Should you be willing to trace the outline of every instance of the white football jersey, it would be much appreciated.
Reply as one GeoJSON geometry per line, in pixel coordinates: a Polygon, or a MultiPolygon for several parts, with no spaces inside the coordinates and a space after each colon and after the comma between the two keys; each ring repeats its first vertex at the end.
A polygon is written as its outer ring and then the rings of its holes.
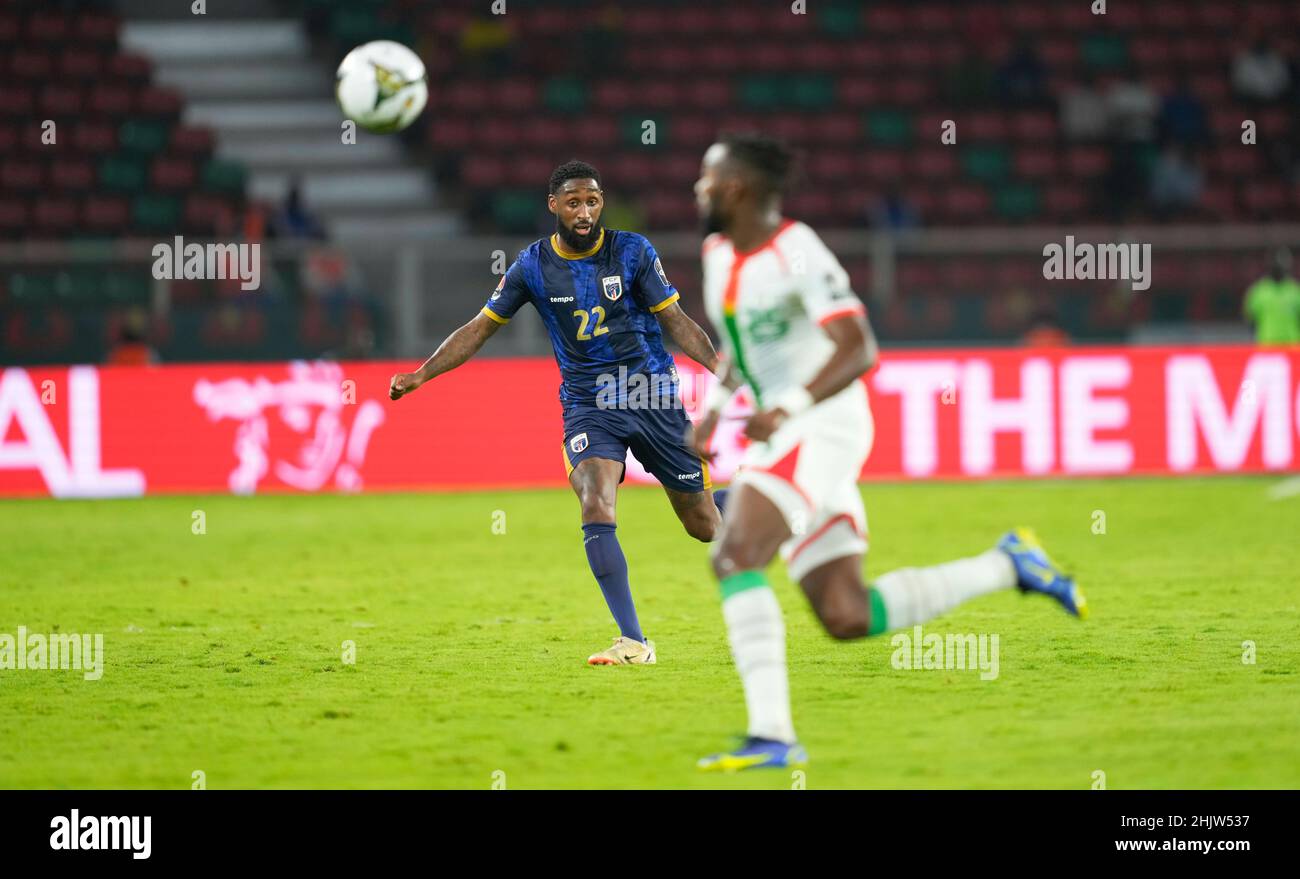
{"type": "Polygon", "coordinates": [[[852,291],[847,273],[815,232],[803,222],[785,220],[770,240],[753,251],[741,253],[721,234],[710,235],[704,242],[702,258],[704,298],[708,316],[721,335],[725,352],[756,396],[759,407],[788,387],[807,385],[826,363],[835,347],[822,327],[829,321],[842,316],[865,313],[864,305],[852,291]]]}

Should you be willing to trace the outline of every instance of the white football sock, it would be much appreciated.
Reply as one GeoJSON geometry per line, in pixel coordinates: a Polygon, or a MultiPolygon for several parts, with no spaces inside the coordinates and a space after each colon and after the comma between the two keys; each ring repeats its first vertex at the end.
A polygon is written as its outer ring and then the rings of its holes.
{"type": "Polygon", "coordinates": [[[961,603],[977,596],[1014,587],[1017,581],[1015,569],[1008,555],[996,548],[977,556],[922,568],[904,568],[886,573],[875,579],[871,587],[878,591],[885,607],[889,630],[904,628],[925,622],[946,612],[961,603]]]}
{"type": "Polygon", "coordinates": [[[742,590],[723,600],[723,610],[734,660],[743,683],[749,719],[748,735],[791,743],[796,741],[791,714],[786,661],[785,629],[781,610],[771,587],[764,586],[742,590]]]}

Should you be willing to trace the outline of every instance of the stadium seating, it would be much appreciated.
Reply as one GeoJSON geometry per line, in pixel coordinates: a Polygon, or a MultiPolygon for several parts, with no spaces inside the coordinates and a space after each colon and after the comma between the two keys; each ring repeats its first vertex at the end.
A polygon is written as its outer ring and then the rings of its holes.
{"type": "MultiPolygon", "coordinates": [[[[635,201],[651,229],[692,228],[691,188],[701,151],[721,129],[754,128],[783,136],[804,152],[803,181],[787,205],[789,212],[822,227],[866,226],[873,200],[892,184],[898,187],[927,226],[1005,225],[1165,221],[1139,194],[1119,212],[1106,190],[1115,147],[1066,139],[1057,121],[1056,99],[1087,72],[1102,90],[1131,68],[1161,96],[1183,75],[1206,109],[1213,140],[1201,150],[1207,180],[1201,204],[1174,219],[1202,222],[1300,219],[1300,188],[1280,180],[1260,149],[1240,143],[1241,119],[1256,118],[1262,137],[1291,137],[1295,108],[1239,106],[1230,89],[1231,59],[1253,28],[1265,27],[1294,58],[1300,6],[1286,0],[1258,0],[1242,10],[1231,0],[1113,4],[1105,16],[1094,16],[1087,4],[920,2],[822,2],[795,16],[784,3],[769,7],[718,0],[663,0],[645,8],[590,0],[512,0],[508,14],[494,21],[474,4],[455,0],[432,7],[413,0],[306,0],[338,44],[392,34],[397,21],[430,62],[431,91],[426,138],[446,176],[441,185],[468,191],[464,203],[493,205],[470,218],[485,231],[525,234],[538,229],[538,211],[527,199],[548,167],[574,154],[598,155],[609,187],[619,199],[635,201]],[[994,71],[1021,42],[1031,44],[1046,69],[1044,97],[1022,103],[999,100],[995,91],[955,103],[946,95],[946,77],[969,57],[994,71]],[[500,29],[488,53],[466,39],[469,28],[500,29]],[[946,119],[957,123],[958,144],[940,145],[939,134],[946,119]],[[655,122],[655,141],[643,143],[644,121],[655,122]]],[[[1255,260],[1224,275],[1187,274],[1172,294],[1187,299],[1187,315],[1234,320],[1243,288],[1259,268],[1255,260]]],[[[954,314],[932,303],[900,306],[895,321],[931,338],[924,322],[935,317],[977,335],[996,334],[997,306],[954,314]]],[[[906,264],[900,274],[901,295],[993,293],[1001,262],[992,257],[983,272],[967,266],[937,286],[911,287],[906,264]]],[[[1112,333],[1116,327],[1110,311],[1085,308],[1082,301],[1055,310],[1077,315],[1080,335],[1112,333]]],[[[1133,150],[1138,167],[1150,169],[1156,147],[1144,144],[1133,150]]]]}
{"type": "Polygon", "coordinates": [[[0,186],[6,195],[0,203],[0,240],[148,236],[164,229],[174,234],[213,235],[220,221],[235,216],[243,202],[243,172],[213,159],[212,134],[180,125],[181,99],[175,91],[153,85],[149,60],[118,49],[119,20],[103,11],[47,9],[45,4],[24,1],[0,5],[0,44],[15,48],[0,54],[0,186]],[[214,197],[203,211],[183,211],[179,197],[195,188],[214,197]],[[56,142],[43,142],[44,126],[34,120],[55,122],[56,142]],[[59,194],[54,200],[36,197],[48,188],[59,194]]]}

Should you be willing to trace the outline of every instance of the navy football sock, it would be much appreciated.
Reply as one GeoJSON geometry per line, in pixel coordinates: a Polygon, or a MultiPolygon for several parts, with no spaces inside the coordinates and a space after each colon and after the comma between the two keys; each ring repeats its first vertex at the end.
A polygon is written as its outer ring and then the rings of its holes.
{"type": "Polygon", "coordinates": [[[645,639],[641,631],[630,589],[627,564],[615,532],[616,526],[612,523],[592,523],[583,525],[584,544],[590,567],[599,584],[607,604],[623,636],[644,643],[645,639]]]}
{"type": "Polygon", "coordinates": [[[725,506],[730,488],[722,488],[713,490],[713,498],[716,506],[720,512],[725,514],[725,506]]]}

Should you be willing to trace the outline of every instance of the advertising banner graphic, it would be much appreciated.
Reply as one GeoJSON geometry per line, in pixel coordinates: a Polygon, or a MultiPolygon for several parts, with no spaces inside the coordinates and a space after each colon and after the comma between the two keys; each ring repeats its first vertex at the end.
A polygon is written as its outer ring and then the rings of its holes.
{"type": "MultiPolygon", "coordinates": [[[[0,496],[116,497],[188,492],[295,492],[565,486],[557,369],[550,358],[480,359],[472,361],[395,403],[386,398],[390,376],[411,366],[404,362],[307,362],[136,367],[13,367],[0,370],[0,496]]],[[[876,439],[863,479],[952,479],[1258,472],[1300,469],[1300,350],[1222,346],[1199,348],[972,349],[933,351],[888,351],[868,378],[876,439]]],[[[715,482],[729,479],[746,442],[740,432],[749,402],[743,393],[728,408],[716,439],[720,455],[711,469],[715,482]]],[[[684,357],[678,363],[681,396],[692,415],[712,378],[684,357]]],[[[628,458],[628,482],[654,482],[635,460],[628,458]]]]}

